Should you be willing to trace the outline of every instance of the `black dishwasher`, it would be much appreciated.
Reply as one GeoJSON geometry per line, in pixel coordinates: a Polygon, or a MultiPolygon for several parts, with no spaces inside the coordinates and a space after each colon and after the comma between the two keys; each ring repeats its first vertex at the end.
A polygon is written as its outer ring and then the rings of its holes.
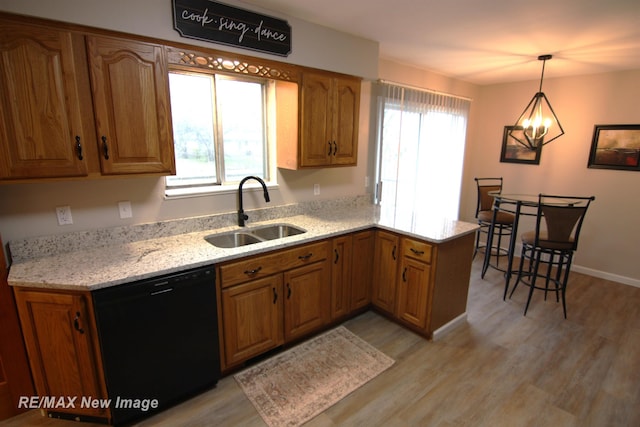
{"type": "Polygon", "coordinates": [[[215,271],[213,267],[204,267],[94,291],[93,297],[108,395],[114,424],[119,425],[150,415],[209,388],[215,386],[220,376],[220,371],[215,280],[215,271]]]}

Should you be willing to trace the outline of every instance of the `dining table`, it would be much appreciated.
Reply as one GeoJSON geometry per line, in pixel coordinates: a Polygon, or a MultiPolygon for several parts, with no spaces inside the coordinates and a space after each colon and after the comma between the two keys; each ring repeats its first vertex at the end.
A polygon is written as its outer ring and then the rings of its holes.
{"type": "MultiPolygon", "coordinates": [[[[491,224],[488,231],[486,248],[491,248],[493,244],[494,230],[494,226],[496,222],[496,217],[499,211],[510,213],[514,215],[514,219],[507,252],[507,265],[504,271],[505,281],[505,286],[503,300],[505,300],[509,286],[510,280],[513,273],[513,261],[517,237],[518,224],[522,216],[537,216],[539,201],[539,194],[530,194],[504,193],[496,191],[487,193],[494,198],[493,213],[491,224]]],[[[483,279],[491,261],[491,250],[486,250],[481,275],[483,279]]],[[[569,196],[568,198],[555,200],[554,203],[569,205],[575,203],[569,196]]]]}

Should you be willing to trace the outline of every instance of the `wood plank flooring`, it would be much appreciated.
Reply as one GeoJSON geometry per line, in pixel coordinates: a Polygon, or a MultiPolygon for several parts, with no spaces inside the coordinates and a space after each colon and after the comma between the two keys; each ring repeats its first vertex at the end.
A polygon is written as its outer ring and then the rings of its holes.
{"type": "MultiPolygon", "coordinates": [[[[534,294],[527,316],[523,316],[527,288],[520,286],[510,301],[502,302],[503,278],[500,272],[490,269],[483,280],[479,279],[480,259],[475,259],[472,273],[467,322],[435,342],[430,342],[372,312],[368,312],[345,323],[347,328],[396,360],[394,366],[308,423],[307,427],[358,425],[375,426],[577,426],[640,426],[640,289],[572,272],[567,293],[568,320],[564,320],[561,306],[553,296],[544,302],[541,292],[534,294]]],[[[230,375],[221,380],[216,388],[142,422],[137,426],[264,426],[263,421],[230,375]]],[[[42,418],[37,410],[5,421],[0,426],[18,426],[77,427],[79,423],[42,418]]]]}

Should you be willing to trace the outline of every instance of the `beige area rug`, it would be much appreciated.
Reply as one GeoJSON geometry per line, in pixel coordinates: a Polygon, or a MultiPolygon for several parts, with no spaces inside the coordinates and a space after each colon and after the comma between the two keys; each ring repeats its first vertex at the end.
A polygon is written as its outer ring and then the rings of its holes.
{"type": "Polygon", "coordinates": [[[391,366],[395,361],[343,327],[340,326],[245,370],[233,376],[267,424],[272,427],[281,426],[299,426],[322,412],[391,366]]]}

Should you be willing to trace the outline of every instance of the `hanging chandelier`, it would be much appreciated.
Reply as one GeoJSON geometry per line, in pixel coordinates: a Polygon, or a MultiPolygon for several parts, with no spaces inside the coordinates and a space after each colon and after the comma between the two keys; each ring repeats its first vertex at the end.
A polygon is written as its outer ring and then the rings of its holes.
{"type": "Polygon", "coordinates": [[[542,89],[545,65],[546,61],[551,59],[552,55],[539,55],[538,60],[543,61],[539,91],[535,94],[522,113],[508,134],[519,143],[532,150],[536,150],[556,139],[565,133],[552,107],[542,89]]]}

